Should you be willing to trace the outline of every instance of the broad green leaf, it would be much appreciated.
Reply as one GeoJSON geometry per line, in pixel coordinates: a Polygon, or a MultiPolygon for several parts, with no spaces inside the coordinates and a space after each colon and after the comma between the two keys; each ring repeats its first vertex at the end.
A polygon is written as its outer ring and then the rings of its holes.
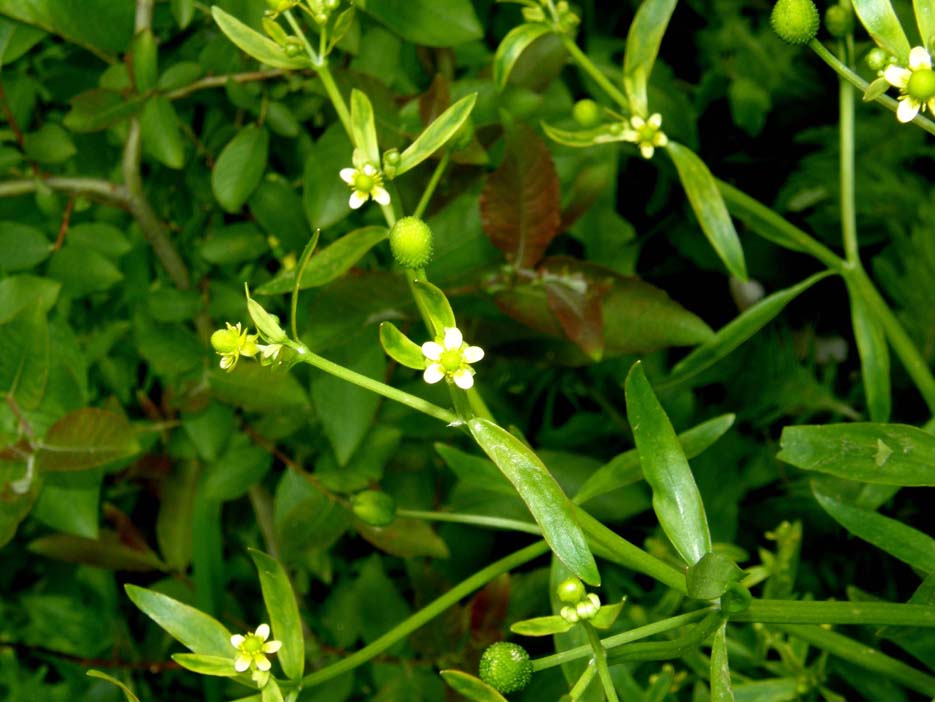
{"type": "Polygon", "coordinates": [[[420,370],[425,367],[425,359],[420,346],[411,340],[390,322],[381,322],[379,329],[380,342],[385,352],[398,363],[409,368],[420,370]]]}
{"type": "Polygon", "coordinates": [[[15,21],[5,17],[0,17],[0,68],[13,62],[22,56],[46,36],[45,32],[27,24],[15,21]]]}
{"type": "Polygon", "coordinates": [[[131,601],[148,616],[177,640],[193,652],[213,656],[226,657],[232,660],[235,652],[230,640],[231,634],[222,624],[212,617],[190,606],[155,591],[129,584],[124,586],[131,601]]]}
{"type": "Polygon", "coordinates": [[[700,345],[674,367],[669,382],[679,382],[690,378],[707,369],[729,354],[754,335],[780,313],[786,305],[817,282],[832,273],[826,271],[814,275],[795,285],[772,294],[761,300],[716,332],[714,336],[700,345]]]}
{"type": "Polygon", "coordinates": [[[737,581],[743,577],[744,573],[734,562],[722,554],[715,552],[708,552],[696,563],[688,569],[686,579],[689,597],[701,600],[711,600],[721,597],[732,583],[737,581]]]}
{"type": "Polygon", "coordinates": [[[123,273],[114,263],[96,250],[76,242],[67,242],[64,247],[53,256],[47,272],[49,276],[62,282],[62,291],[64,295],[74,298],[81,298],[96,292],[102,292],[108,290],[123,279],[123,273]]]}
{"type": "Polygon", "coordinates": [[[328,127],[318,140],[309,148],[303,175],[303,189],[302,200],[304,213],[310,227],[327,230],[349,215],[351,211],[348,204],[351,191],[338,175],[341,169],[352,165],[352,146],[341,124],[337,123],[328,127]]]}
{"type": "Polygon", "coordinates": [[[227,372],[214,368],[208,377],[209,385],[217,398],[221,401],[249,411],[274,413],[279,412],[306,412],[309,407],[309,400],[305,391],[294,375],[286,373],[276,373],[258,364],[239,363],[233,372],[227,372]]]}
{"type": "Polygon", "coordinates": [[[540,275],[550,311],[561,326],[566,337],[572,341],[594,362],[601,360],[605,346],[603,318],[603,300],[613,288],[613,277],[601,279],[596,276],[577,275],[569,269],[569,265],[576,265],[570,259],[550,258],[539,267],[540,275]]]}
{"type": "Polygon", "coordinates": [[[676,5],[676,0],[644,0],[640,6],[628,31],[623,70],[623,82],[632,114],[644,117],[648,116],[647,87],[649,78],[670,19],[676,5]]]}
{"type": "Polygon", "coordinates": [[[161,496],[156,524],[156,537],[161,554],[170,567],[180,572],[184,572],[191,561],[192,553],[194,504],[200,471],[196,460],[176,461],[172,471],[161,483],[161,496]]]}
{"type": "Polygon", "coordinates": [[[365,93],[356,89],[352,89],[350,99],[350,118],[351,130],[355,147],[359,149],[366,160],[376,167],[381,163],[379,146],[377,136],[373,108],[369,99],[365,93]]]}
{"type": "Polygon", "coordinates": [[[521,441],[501,427],[485,419],[476,418],[468,421],[468,426],[477,443],[510,481],[540,527],[544,538],[558,558],[576,575],[587,583],[595,586],[600,583],[600,575],[583,533],[575,518],[573,506],[546,467],[535,453],[521,441]]]}
{"type": "Polygon", "coordinates": [[[374,546],[387,553],[402,558],[415,558],[419,557],[448,558],[450,553],[447,545],[424,520],[398,518],[385,527],[375,527],[358,520],[354,521],[355,529],[359,535],[374,546]]]}
{"type": "Polygon", "coordinates": [[[673,429],[646,376],[641,363],[636,363],[631,369],[626,380],[625,389],[627,412],[644,475],[653,492],[653,508],[666,535],[687,564],[693,565],[711,550],[711,539],[703,503],[687,460],[673,429]]]}
{"type": "Polygon", "coordinates": [[[103,472],[99,470],[45,474],[42,483],[42,490],[31,515],[56,531],[93,540],[99,537],[100,497],[103,472]]]}
{"type": "Polygon", "coordinates": [[[725,621],[716,631],[712,642],[710,674],[711,684],[711,702],[735,702],[731,681],[728,658],[727,643],[727,622],[725,621]]]}
{"type": "Polygon", "coordinates": [[[107,674],[97,670],[91,669],[86,672],[87,676],[107,681],[116,686],[123,692],[126,702],[140,702],[139,699],[125,683],[107,674]]]}
{"type": "Polygon", "coordinates": [[[413,287],[418,305],[429,317],[433,324],[436,337],[442,337],[446,328],[456,327],[455,317],[450,304],[443,291],[425,280],[417,280],[413,287]]]}
{"type": "Polygon", "coordinates": [[[133,31],[134,7],[132,3],[113,2],[109,0],[0,0],[0,15],[5,15],[63,37],[67,40],[90,50],[99,56],[113,56],[126,50],[133,31]]]}
{"type": "Polygon", "coordinates": [[[36,539],[29,543],[28,548],[31,552],[56,560],[118,571],[146,572],[156,570],[164,571],[169,569],[151,549],[137,550],[124,543],[115,532],[101,529],[98,539],[90,539],[67,534],[54,534],[36,539]]]}
{"type": "Polygon", "coordinates": [[[132,249],[132,245],[122,230],[115,226],[106,222],[87,222],[70,226],[66,237],[70,243],[79,244],[84,247],[92,249],[103,255],[113,259],[119,258],[126,254],[132,249]]]}
{"type": "Polygon", "coordinates": [[[5,324],[14,318],[26,307],[37,307],[43,314],[47,314],[57,301],[61,286],[57,281],[30,275],[17,275],[3,278],[0,282],[0,325],[5,324]]]}
{"type": "MultiPolygon", "coordinates": [[[[207,499],[225,501],[237,499],[245,495],[252,486],[260,482],[272,467],[273,456],[267,450],[255,445],[244,434],[236,434],[229,443],[225,452],[213,463],[207,467],[204,485],[204,494],[207,499]]],[[[286,422],[293,420],[284,418],[286,422]]]]}
{"type": "Polygon", "coordinates": [[[39,405],[45,393],[49,375],[50,350],[49,345],[49,328],[45,313],[40,307],[24,307],[10,322],[0,326],[0,397],[11,396],[22,409],[33,409],[39,405]]]}
{"type": "Polygon", "coordinates": [[[444,670],[439,672],[447,684],[457,692],[473,702],[507,702],[506,698],[490,685],[475,676],[456,670],[444,670]]]}
{"type": "Polygon", "coordinates": [[[710,171],[701,159],[691,149],[671,141],[665,149],[675,164],[687,196],[700,225],[712,246],[731,274],[744,281],[747,277],[744,256],[740,241],[715,180],[710,171]]]}
{"type": "Polygon", "coordinates": [[[354,0],[354,5],[412,43],[429,47],[451,47],[482,38],[483,28],[476,15],[470,0],[446,0],[443,4],[433,0],[354,0]]]}
{"type": "Polygon", "coordinates": [[[493,72],[494,82],[499,90],[503,89],[516,62],[522,54],[535,40],[551,31],[548,25],[541,23],[534,24],[523,24],[514,28],[506,35],[497,48],[493,64],[493,72]]]}
{"type": "MultiPolygon", "coordinates": [[[[872,38],[882,47],[897,57],[898,61],[901,65],[907,65],[910,46],[899,19],[892,7],[890,0],[854,0],[853,7],[861,22],[872,38]]],[[[927,41],[928,37],[923,37],[923,41],[927,41]]]]}
{"type": "Polygon", "coordinates": [[[25,135],[25,152],[30,159],[40,163],[49,164],[58,164],[66,162],[76,154],[77,150],[71,137],[59,124],[50,122],[45,124],[38,130],[25,135]]]}
{"type": "Polygon", "coordinates": [[[850,290],[851,314],[854,334],[861,362],[861,371],[870,419],[874,422],[887,422],[890,416],[891,406],[890,367],[889,352],[885,335],[881,325],[868,308],[858,290],[850,290]]]}
{"type": "Polygon", "coordinates": [[[11,221],[1,221],[0,226],[0,251],[4,252],[0,260],[0,272],[7,273],[32,268],[46,259],[52,253],[52,245],[41,231],[31,226],[11,221]]]}
{"type": "Polygon", "coordinates": [[[932,42],[935,37],[935,1],[931,0],[913,0],[913,6],[920,37],[921,37],[921,45],[928,47],[932,45],[932,42]]]}
{"type": "Polygon", "coordinates": [[[785,427],[780,438],[781,451],[777,455],[778,459],[802,469],[820,472],[851,480],[877,484],[907,486],[935,486],[935,436],[915,427],[898,424],[850,423],[840,424],[793,426],[785,427]]]}
{"type": "MultiPolygon", "coordinates": [[[[264,180],[250,198],[248,204],[251,212],[263,229],[278,240],[286,251],[300,251],[310,237],[310,231],[303,212],[301,197],[286,181],[278,177],[274,179],[264,180]]],[[[291,290],[291,286],[281,292],[291,290]]]]}
{"type": "Polygon", "coordinates": [[[158,51],[153,33],[150,28],[144,28],[135,35],[131,43],[131,51],[133,74],[136,91],[140,93],[147,93],[155,88],[158,77],[158,51]]]}
{"type": "MultiPolygon", "coordinates": [[[[346,234],[312,256],[302,275],[300,289],[323,286],[338,278],[348,271],[376,245],[388,237],[389,231],[386,227],[373,225],[354,230],[346,234]]],[[[296,270],[289,270],[281,273],[273,279],[257,288],[255,294],[260,295],[282,294],[291,291],[295,282],[296,270]]]]}
{"type": "MultiPolygon", "coordinates": [[[[630,449],[613,458],[592,474],[582,486],[574,499],[575,504],[581,504],[601,495],[637,482],[643,478],[642,469],[639,462],[639,455],[637,449],[630,449]]],[[[694,458],[706,450],[730,429],[735,419],[735,414],[725,414],[704,422],[678,435],[678,440],[687,459],[694,458]]]]}
{"type": "Polygon", "coordinates": [[[477,93],[472,93],[453,104],[427,127],[416,139],[413,143],[400,154],[400,160],[396,170],[396,177],[413,168],[428,158],[451,139],[470,116],[477,98],[477,93]]]}
{"type": "Polygon", "coordinates": [[[185,29],[191,21],[194,15],[195,5],[195,0],[171,0],[171,10],[174,18],[180,29],[185,29]]]}
{"type": "Polygon", "coordinates": [[[140,96],[125,97],[119,92],[102,89],[93,89],[78,94],[70,100],[71,109],[63,119],[64,126],[76,133],[94,132],[109,128],[134,115],[145,107],[148,98],[140,96]]]}
{"type": "Polygon", "coordinates": [[[269,250],[268,242],[253,222],[242,221],[210,230],[201,242],[199,253],[204,260],[215,265],[229,265],[254,260],[269,250]]]}
{"type": "Polygon", "coordinates": [[[535,637],[542,636],[550,636],[557,633],[563,633],[571,629],[575,624],[566,620],[562,617],[557,615],[552,615],[533,618],[515,622],[510,627],[510,631],[519,635],[535,637]]]}
{"type": "Polygon", "coordinates": [[[234,656],[225,657],[209,655],[188,653],[177,653],[170,657],[185,669],[204,675],[227,677],[234,677],[240,674],[234,668],[234,656]]]}
{"type": "Polygon", "coordinates": [[[56,422],[37,446],[36,465],[42,471],[67,471],[84,470],[104,465],[113,461],[131,456],[140,450],[136,432],[124,416],[107,410],[88,407],[72,412],[56,422]]]}
{"type": "Polygon", "coordinates": [[[859,508],[848,504],[823,491],[818,482],[812,482],[812,491],[820,505],[832,518],[853,535],[876,546],[890,555],[927,574],[935,573],[935,539],[922,532],[899,521],[872,511],[859,508]]]}
{"type": "Polygon", "coordinates": [[[282,647],[278,653],[278,658],[285,674],[291,679],[297,681],[301,679],[304,672],[305,654],[302,624],[295,595],[287,574],[279,562],[261,551],[251,549],[250,553],[258,572],[264,601],[269,615],[274,639],[282,642],[282,647]]]}
{"type": "Polygon", "coordinates": [[[36,481],[33,481],[28,492],[21,494],[12,491],[9,485],[0,484],[0,547],[4,546],[15,536],[18,526],[29,514],[37,498],[38,488],[36,481]]]}
{"type": "Polygon", "coordinates": [[[185,153],[184,142],[179,124],[178,117],[172,104],[165,96],[154,96],[148,100],[140,118],[142,141],[144,150],[159,162],[168,167],[177,170],[183,168],[185,161],[185,153]]]}
{"type": "Polygon", "coordinates": [[[262,63],[276,68],[289,69],[304,69],[312,66],[307,55],[287,56],[283,48],[271,40],[251,28],[216,5],[211,8],[212,16],[219,27],[230,40],[243,51],[262,63]]]}
{"type": "Polygon", "coordinates": [[[250,124],[241,129],[221,152],[214,166],[212,174],[212,189],[219,204],[227,211],[233,213],[237,213],[259,184],[267,163],[269,135],[265,128],[250,124]]]}
{"type": "Polygon", "coordinates": [[[504,475],[490,460],[464,452],[457,448],[440,443],[435,443],[435,449],[445,463],[460,480],[475,487],[509,496],[516,498],[516,491],[504,475]]]}

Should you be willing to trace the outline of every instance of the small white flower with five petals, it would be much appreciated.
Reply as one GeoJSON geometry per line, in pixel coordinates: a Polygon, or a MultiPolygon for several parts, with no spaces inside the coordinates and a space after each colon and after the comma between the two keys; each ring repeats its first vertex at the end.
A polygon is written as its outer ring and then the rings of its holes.
{"type": "Polygon", "coordinates": [[[901,94],[897,110],[897,119],[904,124],[911,121],[926,107],[935,114],[935,72],[932,68],[932,57],[924,47],[913,47],[909,55],[908,68],[895,65],[887,66],[882,75],[889,84],[900,89],[901,94]]]}
{"type": "Polygon", "coordinates": [[[255,632],[251,632],[244,636],[239,634],[233,635],[230,640],[232,645],[237,651],[234,665],[236,672],[244,672],[252,667],[258,671],[265,672],[270,670],[271,663],[265,654],[270,654],[278,652],[283,644],[279,640],[267,641],[270,634],[270,626],[264,623],[258,626],[255,632]]]}
{"type": "Polygon", "coordinates": [[[349,206],[353,209],[359,209],[370,197],[380,205],[387,205],[391,202],[389,192],[383,187],[383,175],[380,170],[366,160],[360,149],[355,149],[353,156],[354,168],[343,168],[339,174],[341,179],[351,187],[352,191],[349,201],[349,206]]]}
{"type": "Polygon", "coordinates": [[[662,118],[661,114],[655,112],[647,119],[634,115],[629,120],[630,128],[624,131],[622,138],[637,145],[643,158],[648,159],[652,158],[655,148],[667,146],[668,142],[666,134],[661,130],[662,118]]]}
{"type": "Polygon", "coordinates": [[[475,372],[470,366],[484,358],[484,351],[480,347],[464,344],[462,333],[456,327],[445,328],[443,336],[435,341],[425,342],[421,348],[427,363],[423,377],[427,383],[434,384],[447,377],[453,381],[459,388],[466,390],[472,387],[474,383],[473,377],[475,372]]]}

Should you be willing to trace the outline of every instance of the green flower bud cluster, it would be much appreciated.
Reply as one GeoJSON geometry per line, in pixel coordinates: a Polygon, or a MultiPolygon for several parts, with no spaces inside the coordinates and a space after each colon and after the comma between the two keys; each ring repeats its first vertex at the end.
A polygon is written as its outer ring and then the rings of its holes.
{"type": "Polygon", "coordinates": [[[782,40],[793,45],[804,45],[816,36],[820,21],[818,10],[812,0],[778,0],[774,6],[771,14],[770,21],[773,29],[782,40]]]}
{"type": "Polygon", "coordinates": [[[405,268],[414,269],[423,268],[431,259],[433,248],[433,236],[430,228],[424,221],[418,218],[409,216],[399,219],[392,228],[389,238],[391,250],[396,261],[405,268]]]}
{"type": "Polygon", "coordinates": [[[397,149],[393,148],[384,152],[382,162],[382,170],[383,174],[386,178],[391,180],[395,177],[400,161],[400,155],[397,149]]]}
{"type": "Polygon", "coordinates": [[[479,678],[502,693],[507,694],[523,690],[530,682],[533,670],[528,652],[518,644],[506,642],[498,642],[488,647],[482,655],[479,666],[479,678]]]}
{"type": "Polygon", "coordinates": [[[330,16],[340,5],[340,0],[309,0],[308,4],[310,8],[311,14],[316,23],[320,25],[324,25],[330,16]]]}
{"type": "Polygon", "coordinates": [[[571,577],[562,582],[557,589],[557,595],[560,601],[567,604],[560,609],[560,616],[569,623],[576,623],[582,620],[592,619],[600,610],[601,604],[599,597],[593,593],[587,593],[583,584],[577,577],[571,577]]]}

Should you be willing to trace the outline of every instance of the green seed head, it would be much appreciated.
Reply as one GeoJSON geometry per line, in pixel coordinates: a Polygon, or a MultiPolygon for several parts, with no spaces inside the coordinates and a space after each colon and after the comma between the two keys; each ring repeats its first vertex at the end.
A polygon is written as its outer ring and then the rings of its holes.
{"type": "Polygon", "coordinates": [[[532,664],[528,654],[524,648],[516,644],[507,642],[498,642],[488,647],[484,652],[480,661],[479,670],[479,675],[482,680],[504,694],[520,691],[526,687],[532,678],[532,664]]]}
{"type": "Polygon", "coordinates": [[[390,247],[396,261],[405,268],[416,269],[424,267],[431,259],[433,247],[433,239],[431,230],[425,222],[418,218],[409,216],[399,219],[393,227],[390,233],[390,247]]]}
{"type": "Polygon", "coordinates": [[[573,108],[573,117],[580,126],[586,128],[591,128],[597,126],[601,120],[601,109],[595,101],[588,99],[584,99],[576,102],[573,108]]]}
{"type": "Polygon", "coordinates": [[[906,87],[906,91],[909,96],[923,102],[927,101],[935,96],[935,71],[928,69],[922,68],[912,72],[912,74],[906,87]]]}
{"type": "Polygon", "coordinates": [[[771,25],[778,36],[788,43],[795,45],[804,45],[814,38],[817,32],[819,24],[819,15],[816,7],[812,0],[777,0],[771,14],[771,25]]]}

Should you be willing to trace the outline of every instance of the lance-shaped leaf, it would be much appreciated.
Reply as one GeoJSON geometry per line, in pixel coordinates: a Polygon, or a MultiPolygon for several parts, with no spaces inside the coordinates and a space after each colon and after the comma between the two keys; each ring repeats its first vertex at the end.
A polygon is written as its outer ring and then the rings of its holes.
{"type": "Polygon", "coordinates": [[[673,160],[689,201],[701,227],[715,251],[724,263],[729,272],[736,277],[746,281],[747,276],[742,246],[715,179],[705,164],[693,151],[682,145],[675,142],[670,142],[665,150],[673,160]]]}
{"type": "Polygon", "coordinates": [[[711,691],[711,702],[734,702],[735,698],[732,689],[728,659],[726,634],[728,622],[724,621],[715,633],[712,644],[710,669],[711,691]]]}
{"type": "Polygon", "coordinates": [[[55,423],[38,445],[36,464],[41,471],[68,471],[85,470],[106,464],[119,459],[129,457],[139,451],[136,432],[124,416],[105,410],[94,408],[83,408],[70,413],[55,423]]]}
{"type": "Polygon", "coordinates": [[[731,560],[722,554],[714,552],[708,552],[700,560],[689,568],[686,577],[688,592],[689,597],[701,600],[712,600],[722,596],[728,589],[730,585],[743,577],[743,571],[731,560]]]}
{"type": "Polygon", "coordinates": [[[427,315],[433,324],[436,337],[442,337],[446,328],[456,327],[455,317],[450,304],[443,291],[425,280],[417,280],[412,287],[418,304],[423,313],[427,315]]]}
{"type": "Polygon", "coordinates": [[[413,44],[430,47],[450,47],[483,38],[484,30],[476,15],[470,0],[446,0],[440,3],[436,0],[354,0],[356,6],[413,44]]]}
{"type": "Polygon", "coordinates": [[[215,5],[211,7],[212,16],[224,34],[240,49],[262,63],[276,68],[289,69],[303,69],[311,66],[309,57],[303,54],[292,56],[288,56],[282,47],[215,5]]]}
{"type": "Polygon", "coordinates": [[[379,329],[380,342],[386,354],[405,367],[420,370],[425,368],[425,359],[420,346],[411,340],[390,322],[381,322],[379,329]]]}
{"type": "Polygon", "coordinates": [[[624,127],[620,124],[608,124],[584,130],[564,130],[542,122],[541,126],[548,137],[560,144],[574,148],[587,148],[599,144],[625,141],[622,137],[624,127]]]}
{"type": "Polygon", "coordinates": [[[170,569],[145,543],[135,549],[123,541],[117,533],[107,530],[101,530],[98,539],[92,539],[61,533],[48,535],[30,542],[28,547],[30,551],[52,559],[117,571],[146,572],[156,570],[166,571],[170,569]]]}
{"type": "Polygon", "coordinates": [[[604,343],[602,299],[613,286],[613,278],[599,279],[572,272],[567,265],[572,259],[551,258],[540,269],[549,307],[561,326],[566,336],[594,361],[600,360],[604,350],[604,343]]]}
{"type": "Polygon", "coordinates": [[[171,658],[185,669],[204,675],[226,677],[234,677],[240,675],[234,666],[234,659],[230,657],[211,656],[202,654],[182,653],[172,655],[171,658]]]}
{"type": "Polygon", "coordinates": [[[133,4],[115,3],[110,0],[82,0],[78,2],[63,2],[56,0],[0,0],[0,14],[57,34],[69,41],[89,50],[111,62],[109,55],[124,52],[133,33],[134,15],[133,4]]]}
{"type": "Polygon", "coordinates": [[[400,159],[396,171],[396,177],[413,168],[428,158],[451,139],[471,115],[478,94],[472,93],[457,102],[442,113],[419,135],[415,141],[400,154],[400,159]]]}
{"type": "Polygon", "coordinates": [[[873,422],[887,422],[890,416],[891,406],[890,371],[889,352],[885,335],[880,324],[869,309],[859,291],[851,289],[850,294],[852,325],[861,363],[861,371],[869,414],[873,422]]]}
{"type": "Polygon", "coordinates": [[[913,426],[897,424],[849,423],[841,424],[792,426],[784,428],[780,440],[781,451],[777,455],[778,459],[804,470],[814,471],[853,480],[876,484],[906,486],[935,486],[935,436],[913,426]]]}
{"type": "Polygon", "coordinates": [[[212,617],[192,607],[170,597],[152,590],[128,584],[125,589],[131,601],[148,616],[178,641],[195,653],[213,656],[226,657],[232,661],[236,652],[231,643],[231,634],[223,625],[212,617]]]}
{"type": "Polygon", "coordinates": [[[264,601],[269,615],[274,639],[281,641],[282,646],[277,655],[283,670],[288,678],[296,681],[301,680],[304,670],[305,658],[304,639],[301,620],[295,595],[286,572],[278,561],[262,552],[250,549],[250,553],[258,572],[264,601]]]}
{"type": "Polygon", "coordinates": [[[832,273],[826,271],[813,275],[798,284],[772,294],[761,300],[716,332],[712,338],[704,342],[678,363],[674,368],[669,382],[681,382],[705,370],[729,354],[749,339],[773,319],[794,299],[817,282],[832,273]]]}
{"type": "Polygon", "coordinates": [[[558,615],[552,615],[533,618],[512,623],[509,629],[514,633],[529,637],[547,636],[567,632],[575,625],[571,622],[558,615]]]}
{"type": "Polygon", "coordinates": [[[838,499],[824,490],[822,486],[813,481],[812,491],[820,505],[832,518],[853,535],[876,546],[889,554],[926,574],[935,573],[935,539],[922,532],[899,521],[873,511],[859,508],[838,499]]]}
{"type": "Polygon", "coordinates": [[[478,444],[510,481],[540,527],[544,538],[558,558],[576,575],[589,584],[599,585],[600,579],[597,567],[574,513],[574,508],[554,478],[536,454],[522,442],[504,429],[485,419],[476,418],[468,421],[468,427],[478,444]]]}
{"type": "Polygon", "coordinates": [[[494,82],[499,90],[503,89],[516,62],[525,50],[537,39],[551,31],[548,25],[542,23],[530,24],[518,25],[508,33],[501,42],[496,51],[493,64],[493,72],[494,82]]]}
{"type": "Polygon", "coordinates": [[[653,492],[653,507],[662,528],[676,550],[689,565],[695,564],[707,553],[711,551],[711,539],[703,503],[689,465],[670,422],[647,379],[641,363],[636,363],[629,372],[625,385],[627,413],[645,477],[653,492]]]}
{"type": "Polygon", "coordinates": [[[139,702],[139,699],[127,685],[121,681],[107,674],[92,668],[85,673],[89,677],[95,678],[106,681],[116,686],[123,692],[126,702],[139,702]]]}
{"type": "Polygon", "coordinates": [[[648,115],[647,92],[648,80],[657,56],[661,42],[676,4],[676,0],[644,0],[637,12],[628,32],[623,72],[624,89],[630,102],[631,113],[644,117],[648,115]]]}
{"type": "Polygon", "coordinates": [[[480,679],[463,671],[453,670],[444,670],[439,672],[448,685],[457,692],[473,702],[507,702],[506,698],[493,687],[480,679]]]}
{"type": "Polygon", "coordinates": [[[626,601],[626,595],[620,601],[613,604],[606,604],[601,606],[597,613],[590,621],[593,626],[600,630],[606,630],[612,627],[621,613],[626,601]]]}
{"type": "Polygon", "coordinates": [[[374,112],[371,102],[365,93],[353,88],[350,98],[350,124],[354,144],[363,154],[366,160],[376,167],[380,165],[380,154],[376,130],[374,112]]]}
{"type": "MultiPolygon", "coordinates": [[[[856,13],[867,31],[876,43],[897,57],[899,64],[907,65],[910,49],[910,45],[900,22],[889,0],[854,0],[853,5],[856,13]]],[[[923,36],[923,42],[927,42],[928,37],[923,36]]]]}
{"type": "Polygon", "coordinates": [[[480,203],[483,228],[495,246],[505,253],[508,261],[519,267],[532,267],[541,259],[548,245],[557,234],[560,221],[559,182],[551,156],[544,142],[526,125],[518,125],[507,131],[505,155],[500,167],[489,176],[483,190],[480,203]]]}
{"type": "Polygon", "coordinates": [[[931,46],[932,41],[935,36],[935,0],[913,0],[913,6],[920,37],[924,46],[931,46]]]}

